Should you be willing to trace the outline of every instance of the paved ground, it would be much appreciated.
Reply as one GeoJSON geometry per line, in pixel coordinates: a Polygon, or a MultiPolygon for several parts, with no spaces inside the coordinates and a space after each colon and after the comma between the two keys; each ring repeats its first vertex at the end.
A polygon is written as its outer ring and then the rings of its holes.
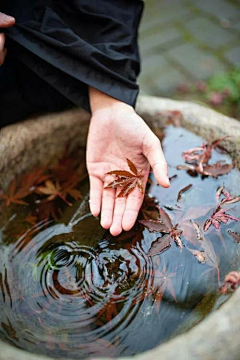
{"type": "Polygon", "coordinates": [[[140,29],[140,48],[142,59],[142,71],[139,81],[142,91],[150,94],[167,96],[171,96],[178,85],[196,83],[197,80],[204,80],[210,77],[212,74],[230,69],[240,64],[240,0],[145,0],[145,10],[140,29]]]}

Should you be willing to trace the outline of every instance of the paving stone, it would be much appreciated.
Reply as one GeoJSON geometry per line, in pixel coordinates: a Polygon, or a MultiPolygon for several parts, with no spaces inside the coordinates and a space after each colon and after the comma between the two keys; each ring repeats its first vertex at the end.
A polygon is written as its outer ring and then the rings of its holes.
{"type": "Polygon", "coordinates": [[[233,34],[226,29],[220,28],[222,27],[218,25],[203,17],[200,17],[186,23],[186,27],[196,39],[200,41],[204,44],[212,48],[216,49],[229,43],[230,42],[237,41],[238,38],[237,35],[233,34]]]}
{"type": "MultiPolygon", "coordinates": [[[[154,51],[154,48],[158,48],[163,47],[167,45],[167,47],[171,46],[171,42],[176,41],[181,39],[181,36],[179,32],[176,28],[170,27],[172,28],[168,28],[161,31],[157,31],[150,35],[144,38],[142,42],[141,51],[147,53],[154,51]]],[[[141,35],[140,37],[140,43],[141,41],[141,35]]]]}
{"type": "Polygon", "coordinates": [[[238,20],[239,22],[237,23],[238,22],[235,23],[234,21],[234,25],[233,23],[232,28],[238,30],[240,32],[240,17],[238,20]]]}
{"type": "Polygon", "coordinates": [[[240,17],[240,8],[235,5],[228,0],[229,1],[219,0],[191,0],[197,7],[203,10],[220,19],[230,19],[235,17],[238,16],[240,17]]]}
{"type": "Polygon", "coordinates": [[[190,44],[183,44],[171,49],[164,54],[177,63],[178,63],[188,72],[197,79],[205,79],[212,75],[213,73],[225,70],[225,66],[215,57],[209,53],[203,51],[198,48],[194,45],[190,44]]]}
{"type": "Polygon", "coordinates": [[[140,33],[143,33],[151,28],[161,25],[161,26],[169,22],[179,21],[183,20],[187,16],[191,15],[191,13],[190,9],[183,7],[173,8],[169,9],[169,8],[163,10],[159,9],[156,10],[155,13],[149,13],[147,10],[147,4],[146,7],[143,17],[142,25],[141,26],[140,33]]]}
{"type": "Polygon", "coordinates": [[[156,69],[152,73],[147,75],[143,72],[139,79],[140,89],[146,93],[154,95],[168,95],[176,90],[177,86],[180,85],[185,84],[189,85],[191,83],[191,79],[187,78],[181,71],[169,64],[168,64],[163,68],[159,67],[159,69],[155,68],[156,69]]]}
{"type": "Polygon", "coordinates": [[[159,74],[159,76],[155,76],[158,74],[155,74],[154,81],[154,87],[156,95],[166,95],[176,90],[177,86],[182,84],[187,85],[190,83],[189,78],[185,77],[181,71],[171,66],[168,66],[164,71],[163,73],[159,74]]]}
{"type": "Polygon", "coordinates": [[[156,70],[158,71],[162,71],[167,65],[167,63],[166,61],[161,54],[152,54],[154,55],[143,57],[142,60],[142,65],[141,63],[142,68],[142,72],[146,73],[150,73],[156,70]]]}
{"type": "Polygon", "coordinates": [[[240,65],[240,46],[238,46],[230,50],[224,55],[226,59],[232,63],[234,65],[240,65]]]}

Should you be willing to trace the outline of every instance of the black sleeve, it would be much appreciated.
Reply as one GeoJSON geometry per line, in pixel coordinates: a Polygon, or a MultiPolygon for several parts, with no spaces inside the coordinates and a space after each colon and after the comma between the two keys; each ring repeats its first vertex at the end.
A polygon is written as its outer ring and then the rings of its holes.
{"type": "Polygon", "coordinates": [[[138,90],[136,79],[140,69],[140,63],[137,40],[138,28],[143,8],[143,2],[139,0],[74,0],[68,1],[46,0],[35,1],[33,9],[24,13],[23,3],[30,0],[21,0],[16,13],[10,11],[9,15],[16,16],[17,23],[13,28],[7,29],[7,35],[23,49],[17,56],[36,73],[77,105],[83,105],[79,91],[84,92],[84,96],[87,97],[87,85],[92,86],[109,95],[128,104],[135,106],[138,90]]]}

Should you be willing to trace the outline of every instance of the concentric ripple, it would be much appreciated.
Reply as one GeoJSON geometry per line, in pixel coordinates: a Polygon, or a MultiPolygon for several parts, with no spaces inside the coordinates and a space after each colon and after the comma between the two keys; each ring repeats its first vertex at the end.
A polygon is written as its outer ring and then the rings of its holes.
{"type": "Polygon", "coordinates": [[[111,243],[105,239],[101,240],[96,239],[94,247],[83,244],[77,231],[70,227],[61,224],[46,228],[31,240],[23,237],[15,244],[9,261],[13,264],[9,282],[13,284],[11,291],[13,302],[13,317],[7,320],[15,326],[17,317],[28,349],[38,352],[42,349],[38,344],[44,344],[51,347],[51,354],[56,356],[65,347],[69,355],[79,358],[99,352],[99,346],[104,348],[103,354],[107,355],[109,351],[109,344],[103,344],[105,337],[113,344],[117,333],[123,331],[139,309],[138,302],[147,283],[150,288],[152,279],[151,272],[152,266],[151,259],[147,257],[140,244],[136,242],[135,246],[125,247],[118,243],[111,243]],[[95,349],[92,345],[94,341],[101,342],[95,349]],[[88,352],[79,356],[79,350],[83,350],[88,352]],[[52,345],[48,345],[50,335],[52,339],[52,345]]]}

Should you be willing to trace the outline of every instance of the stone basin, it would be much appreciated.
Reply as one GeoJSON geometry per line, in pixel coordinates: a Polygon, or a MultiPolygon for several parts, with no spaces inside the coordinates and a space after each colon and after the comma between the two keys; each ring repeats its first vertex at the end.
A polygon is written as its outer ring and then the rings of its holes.
{"type": "MultiPolygon", "coordinates": [[[[21,173],[36,165],[46,165],[52,161],[57,154],[65,149],[66,144],[70,142],[72,148],[79,147],[85,147],[89,118],[89,114],[82,110],[76,109],[58,114],[52,114],[28,120],[5,128],[0,131],[0,185],[6,188],[15,175],[21,173]]],[[[240,360],[240,289],[238,289],[226,303],[200,323],[190,330],[145,353],[131,357],[137,360],[155,359],[168,360],[211,360],[215,359],[222,360],[240,360]]],[[[230,136],[223,143],[235,162],[237,167],[240,168],[240,122],[218,113],[206,107],[197,104],[147,96],[141,96],[137,105],[137,111],[151,127],[161,128],[167,120],[166,112],[176,110],[182,112],[182,126],[209,141],[212,137],[221,138],[225,136],[230,136]]],[[[33,354],[15,347],[4,342],[0,341],[0,360],[49,360],[54,358],[33,354]]]]}

